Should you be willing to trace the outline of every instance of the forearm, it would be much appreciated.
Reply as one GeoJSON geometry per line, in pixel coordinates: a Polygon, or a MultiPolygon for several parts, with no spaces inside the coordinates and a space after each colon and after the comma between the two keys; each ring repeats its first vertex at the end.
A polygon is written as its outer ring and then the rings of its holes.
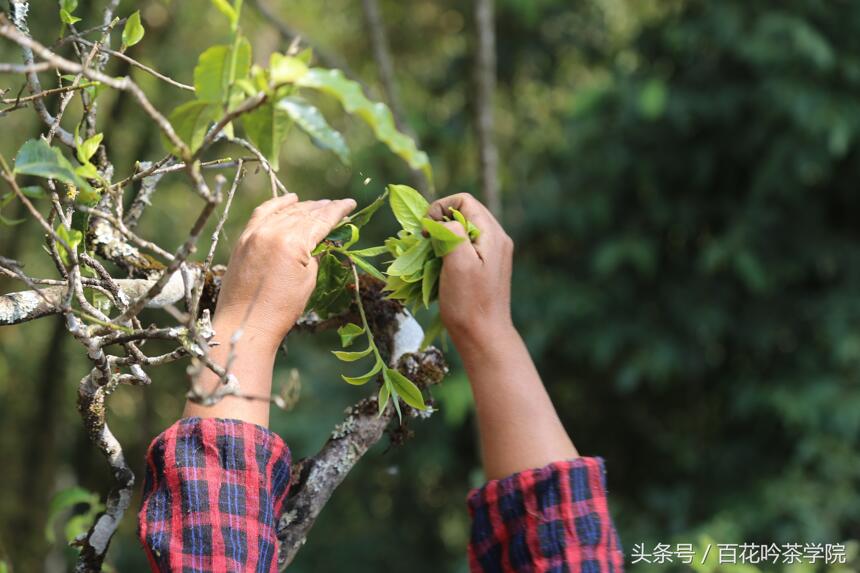
{"type": "MultiPolygon", "coordinates": [[[[233,358],[229,366],[229,373],[237,378],[242,396],[255,397],[260,399],[237,398],[228,396],[211,406],[205,406],[188,401],[183,412],[183,417],[220,418],[229,418],[249,422],[268,427],[270,405],[266,397],[271,396],[272,372],[279,342],[271,334],[247,325],[243,328],[241,320],[230,317],[220,317],[216,315],[214,326],[218,343],[210,352],[210,358],[220,366],[226,367],[232,353],[233,358]],[[235,347],[231,348],[231,339],[240,327],[242,331],[236,342],[235,347]]],[[[210,394],[223,383],[216,374],[206,368],[197,382],[202,393],[210,394]]]]}
{"type": "Polygon", "coordinates": [[[498,479],[514,473],[543,466],[556,461],[579,457],[578,453],[561,423],[524,343],[512,324],[489,330],[483,336],[458,336],[454,341],[462,357],[472,388],[475,400],[484,468],[488,479],[498,479]]]}

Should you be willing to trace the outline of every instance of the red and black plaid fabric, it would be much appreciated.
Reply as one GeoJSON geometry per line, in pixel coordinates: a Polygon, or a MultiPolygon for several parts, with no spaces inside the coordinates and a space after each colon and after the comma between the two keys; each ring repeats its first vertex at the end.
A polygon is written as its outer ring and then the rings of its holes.
{"type": "Polygon", "coordinates": [[[521,472],[500,480],[491,481],[481,488],[471,492],[468,498],[468,507],[473,520],[470,545],[468,551],[471,571],[479,573],[515,572],[544,573],[621,573],[623,569],[623,553],[607,507],[603,461],[599,458],[579,458],[573,460],[554,463],[542,468],[521,472]]]}
{"type": "MultiPolygon", "coordinates": [[[[289,486],[290,452],[280,437],[260,426],[235,420],[187,418],[177,422],[154,440],[148,452],[142,507],[139,514],[139,533],[153,571],[179,573],[242,572],[275,573],[277,552],[276,525],[289,486]]],[[[607,509],[602,461],[595,458],[582,458],[524,472],[490,483],[470,494],[467,505],[473,518],[472,537],[468,552],[471,571],[478,573],[513,572],[546,573],[622,573],[623,556],[607,509]]]]}
{"type": "Polygon", "coordinates": [[[290,453],[282,439],[263,427],[234,420],[187,418],[179,421],[156,438],[149,447],[142,505],[139,515],[139,534],[153,571],[183,573],[261,572],[266,573],[276,571],[277,546],[276,525],[289,484],[290,470],[290,453]]]}

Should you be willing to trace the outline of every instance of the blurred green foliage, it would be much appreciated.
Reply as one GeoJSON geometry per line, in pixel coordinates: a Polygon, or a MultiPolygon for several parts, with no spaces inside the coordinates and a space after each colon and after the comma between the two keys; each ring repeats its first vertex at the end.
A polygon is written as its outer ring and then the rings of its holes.
{"type": "MultiPolygon", "coordinates": [[[[516,240],[515,315],[557,405],[581,452],[606,457],[612,510],[624,543],[693,542],[706,536],[721,542],[837,542],[860,538],[860,238],[855,216],[860,209],[860,5],[847,1],[786,0],[780,3],[616,0],[498,0],[499,88],[497,103],[506,225],[516,240]]],[[[464,571],[469,524],[463,501],[467,488],[481,483],[468,387],[457,369],[437,394],[442,414],[414,427],[417,436],[402,449],[378,445],[339,489],[292,568],[296,571],[464,571]]],[[[62,570],[70,552],[43,539],[53,493],[72,486],[105,493],[111,482],[106,466],[87,442],[73,405],[76,383],[88,368],[81,352],[54,318],[0,330],[0,450],[6,463],[0,475],[0,546],[17,571],[62,570]]],[[[478,192],[472,121],[470,6],[450,0],[382,1],[408,120],[433,161],[437,190],[478,192]]],[[[390,182],[408,181],[407,167],[384,151],[367,127],[347,120],[321,100],[320,107],[353,148],[351,169],[315,149],[302,134],[291,134],[281,158],[281,177],[302,197],[353,195],[366,205],[390,182]]],[[[290,338],[290,355],[279,362],[275,384],[297,367],[303,390],[295,411],[275,413],[272,424],[299,457],[316,451],[347,405],[367,391],[342,384],[328,349],[338,346],[336,333],[290,338]]],[[[199,53],[230,35],[224,19],[204,0],[121,2],[122,15],[139,9],[147,35],[129,54],[188,84],[199,53]]],[[[378,92],[378,82],[359,1],[268,0],[278,15],[378,92]]],[[[182,366],[157,371],[152,388],[121,388],[110,400],[110,420],[140,478],[145,450],[151,438],[180,414],[186,382],[182,366]]],[[[120,177],[132,170],[134,161],[161,157],[158,131],[125,95],[103,91],[100,121],[120,177]]],[[[196,207],[181,176],[166,177],[142,223],[143,232],[172,249],[196,207]]],[[[34,275],[53,276],[35,224],[0,228],[0,254],[20,258],[34,275]]],[[[30,109],[1,118],[0,152],[7,157],[41,129],[30,109]]],[[[222,261],[249,211],[268,195],[262,174],[241,189],[220,255],[222,261]]],[[[243,23],[258,58],[286,47],[272,24],[246,5],[243,23]]],[[[120,571],[146,570],[129,514],[108,560],[120,571]]],[[[161,110],[170,110],[188,97],[115,61],[110,73],[134,75],[161,110]]],[[[32,3],[33,31],[49,45],[61,26],[52,3],[32,3]]],[[[79,5],[74,16],[97,23],[102,2],[79,5]]],[[[383,213],[372,229],[379,241],[397,227],[383,213]]],[[[20,61],[10,45],[0,44],[0,61],[20,61]]],[[[3,75],[0,86],[18,92],[20,79],[3,75]]],[[[3,291],[21,287],[4,279],[3,291]]],[[[10,205],[3,215],[21,219],[10,205]]]]}

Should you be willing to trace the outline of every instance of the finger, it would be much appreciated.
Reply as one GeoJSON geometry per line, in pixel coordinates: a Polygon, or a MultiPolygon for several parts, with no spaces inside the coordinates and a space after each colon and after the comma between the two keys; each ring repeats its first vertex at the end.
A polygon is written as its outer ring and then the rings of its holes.
{"type": "Polygon", "coordinates": [[[439,199],[432,204],[428,211],[428,216],[437,220],[443,220],[451,217],[451,208],[455,209],[461,212],[464,216],[481,230],[482,234],[491,234],[496,230],[501,230],[501,226],[489,210],[483,204],[468,193],[461,193],[439,199]]]}
{"type": "Polygon", "coordinates": [[[248,226],[257,224],[271,214],[277,211],[297,203],[298,199],[297,195],[293,193],[287,193],[287,194],[267,201],[259,205],[254,211],[249,221],[248,226]]]}
{"type": "Polygon", "coordinates": [[[355,209],[357,203],[352,199],[341,199],[343,200],[331,201],[327,204],[318,206],[312,210],[306,213],[306,219],[299,224],[307,238],[309,247],[312,248],[322,241],[342,219],[355,209]]]}
{"type": "Polygon", "coordinates": [[[443,225],[454,233],[465,239],[452,251],[443,257],[443,267],[454,268],[456,269],[481,263],[481,258],[479,253],[468,239],[466,231],[461,224],[455,221],[443,222],[443,225]]]}

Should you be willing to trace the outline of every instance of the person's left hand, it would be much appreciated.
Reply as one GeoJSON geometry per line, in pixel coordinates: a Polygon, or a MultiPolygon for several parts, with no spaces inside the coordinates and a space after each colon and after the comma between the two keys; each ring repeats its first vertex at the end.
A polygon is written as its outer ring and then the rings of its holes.
{"type": "Polygon", "coordinates": [[[257,207],[238,240],[223,279],[214,321],[222,327],[239,327],[254,331],[276,347],[301,315],[316,284],[318,264],[311,252],[356,205],[353,199],[308,201],[299,202],[293,193],[268,201],[257,207]]]}

